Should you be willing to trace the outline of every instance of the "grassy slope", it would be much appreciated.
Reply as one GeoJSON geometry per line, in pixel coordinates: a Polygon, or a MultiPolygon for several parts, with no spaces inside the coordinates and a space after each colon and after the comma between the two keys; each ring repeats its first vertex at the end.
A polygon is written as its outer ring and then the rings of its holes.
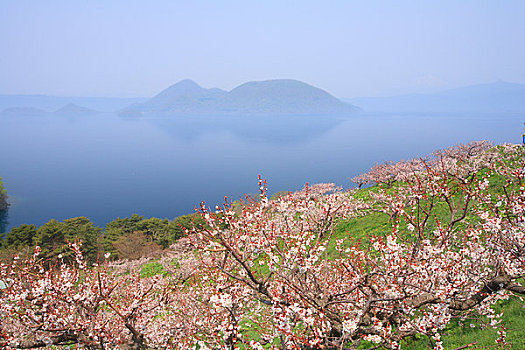
{"type": "MultiPolygon", "coordinates": [[[[482,328],[483,320],[464,320],[462,326],[457,322],[453,322],[443,333],[442,340],[445,349],[455,349],[470,344],[467,349],[525,349],[525,302],[518,297],[514,297],[501,303],[496,307],[505,309],[501,325],[506,328],[507,338],[507,346],[498,345],[495,341],[498,337],[497,330],[490,327],[482,328]]],[[[354,239],[367,240],[368,236],[384,235],[392,230],[388,215],[383,213],[373,213],[368,215],[339,222],[335,228],[335,238],[342,238],[349,235],[354,239]]],[[[423,350],[431,347],[428,339],[421,337],[403,343],[403,349],[423,350]]],[[[501,177],[491,176],[489,188],[492,194],[499,194],[503,192],[502,187],[505,182],[501,177]]],[[[355,196],[364,200],[369,199],[369,192],[376,189],[373,187],[359,190],[355,196]]],[[[442,221],[446,216],[447,209],[441,204],[436,206],[435,213],[442,221]]],[[[474,215],[469,214],[466,219],[472,222],[477,220],[474,215]]],[[[363,344],[363,349],[373,348],[372,344],[363,344]]],[[[333,247],[329,247],[329,251],[333,251],[333,247]]]]}

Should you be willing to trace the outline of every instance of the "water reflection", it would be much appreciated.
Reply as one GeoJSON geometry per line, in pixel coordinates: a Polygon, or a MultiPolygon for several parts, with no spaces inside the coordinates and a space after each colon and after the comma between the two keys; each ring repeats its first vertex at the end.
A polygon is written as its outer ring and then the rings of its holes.
{"type": "Polygon", "coordinates": [[[9,225],[6,212],[0,216],[0,228],[29,224],[41,225],[53,218],[60,220],[85,215],[99,225],[103,225],[117,217],[125,217],[135,213],[149,217],[169,217],[191,213],[202,199],[212,206],[222,202],[225,195],[237,200],[244,193],[257,192],[257,178],[259,174],[268,179],[270,192],[301,189],[305,183],[333,182],[344,187],[351,185],[348,179],[366,171],[377,162],[411,158],[462,142],[486,139],[495,142],[521,142],[522,116],[514,114],[427,115],[362,114],[347,118],[322,116],[218,117],[195,117],[124,119],[112,114],[87,117],[27,116],[0,117],[0,175],[9,186],[10,197],[19,199],[9,209],[9,225]]]}
{"type": "Polygon", "coordinates": [[[194,140],[206,134],[220,132],[228,132],[244,141],[280,143],[304,143],[333,129],[346,120],[353,117],[317,116],[216,116],[211,117],[193,116],[192,117],[160,118],[141,119],[160,129],[171,137],[184,140],[194,140]]]}

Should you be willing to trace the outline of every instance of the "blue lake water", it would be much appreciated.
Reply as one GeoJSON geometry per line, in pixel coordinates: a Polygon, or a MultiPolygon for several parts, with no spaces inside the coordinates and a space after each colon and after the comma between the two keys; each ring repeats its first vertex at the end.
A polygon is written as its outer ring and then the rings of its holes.
{"type": "Polygon", "coordinates": [[[352,117],[180,117],[169,119],[124,119],[112,114],[102,114],[94,117],[14,116],[0,118],[0,174],[8,191],[11,205],[3,224],[6,229],[25,223],[40,225],[54,218],[58,220],[85,215],[101,227],[116,217],[125,217],[135,213],[149,217],[173,218],[179,215],[192,213],[201,200],[213,205],[222,202],[225,195],[236,200],[245,193],[256,193],[258,173],[267,179],[270,193],[285,190],[299,190],[306,183],[333,182],[345,188],[352,187],[349,178],[364,172],[378,162],[411,158],[462,142],[486,139],[496,143],[521,141],[523,115],[512,114],[414,115],[364,114],[352,117]]]}

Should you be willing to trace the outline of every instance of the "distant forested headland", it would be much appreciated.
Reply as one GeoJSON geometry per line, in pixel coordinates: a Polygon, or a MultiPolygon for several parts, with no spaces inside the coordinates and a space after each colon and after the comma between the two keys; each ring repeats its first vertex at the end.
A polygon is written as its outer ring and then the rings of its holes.
{"type": "Polygon", "coordinates": [[[9,204],[7,200],[7,192],[1,178],[0,179],[0,234],[4,232],[7,224],[7,211],[9,204]]]}
{"type": "Polygon", "coordinates": [[[5,188],[1,178],[0,179],[0,211],[4,211],[7,210],[8,206],[7,197],[7,192],[5,188]]]}

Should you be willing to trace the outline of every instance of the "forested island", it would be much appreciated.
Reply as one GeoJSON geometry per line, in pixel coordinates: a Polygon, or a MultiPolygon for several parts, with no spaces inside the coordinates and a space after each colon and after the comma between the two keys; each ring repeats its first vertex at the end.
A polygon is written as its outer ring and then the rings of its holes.
{"type": "Polygon", "coordinates": [[[186,79],[172,85],[145,102],[133,104],[120,111],[120,116],[131,117],[152,115],[156,116],[163,115],[179,116],[198,115],[244,115],[263,115],[267,116],[284,115],[316,115],[320,116],[333,115],[353,115],[360,110],[357,107],[339,100],[327,92],[321,89],[297,80],[287,79],[281,79],[247,82],[229,91],[217,88],[205,89],[190,79],[186,79]]]}
{"type": "Polygon", "coordinates": [[[260,195],[257,201],[251,198],[212,209],[202,204],[199,213],[174,220],[146,219],[137,215],[112,221],[102,230],[83,217],[58,222],[53,220],[40,227],[25,224],[11,230],[2,244],[4,255],[0,264],[0,346],[9,350],[61,346],[78,346],[91,349],[121,348],[126,349],[409,349],[524,348],[525,311],[523,307],[525,264],[525,146],[512,144],[493,146],[486,142],[474,142],[437,151],[426,157],[375,165],[369,172],[352,179],[359,187],[345,192],[331,184],[308,185],[301,191],[268,197],[266,181],[259,179],[260,195]]]}

